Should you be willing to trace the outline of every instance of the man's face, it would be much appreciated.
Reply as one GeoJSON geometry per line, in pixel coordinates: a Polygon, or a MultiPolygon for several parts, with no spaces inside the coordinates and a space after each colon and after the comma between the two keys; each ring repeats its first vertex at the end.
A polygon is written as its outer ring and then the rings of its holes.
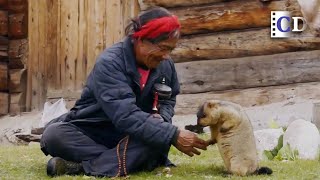
{"type": "Polygon", "coordinates": [[[169,55],[174,48],[175,48],[178,41],[178,38],[170,38],[154,44],[146,40],[140,41],[142,40],[138,40],[135,50],[138,63],[147,67],[150,69],[153,69],[157,67],[163,60],[168,59],[169,55]]]}

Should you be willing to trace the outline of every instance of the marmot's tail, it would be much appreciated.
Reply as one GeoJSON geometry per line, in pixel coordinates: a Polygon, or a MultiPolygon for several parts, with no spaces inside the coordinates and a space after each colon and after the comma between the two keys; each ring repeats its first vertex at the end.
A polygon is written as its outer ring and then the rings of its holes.
{"type": "Polygon", "coordinates": [[[261,167],[257,169],[254,174],[261,175],[271,175],[273,173],[272,169],[271,169],[267,167],[261,167]]]}

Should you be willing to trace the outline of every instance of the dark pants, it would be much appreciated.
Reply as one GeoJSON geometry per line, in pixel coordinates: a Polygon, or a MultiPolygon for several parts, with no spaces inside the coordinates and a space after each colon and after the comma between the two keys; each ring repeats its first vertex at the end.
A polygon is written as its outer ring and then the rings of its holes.
{"type": "MultiPolygon", "coordinates": [[[[114,127],[103,124],[84,125],[67,122],[58,122],[48,126],[43,133],[40,144],[43,152],[47,155],[49,154],[54,157],[60,157],[66,160],[76,162],[81,162],[86,174],[96,176],[102,176],[113,177],[117,175],[119,171],[119,161],[117,151],[117,146],[120,140],[127,136],[116,131],[114,127]]],[[[143,143],[142,141],[129,137],[126,153],[126,171],[129,173],[145,170],[152,170],[162,165],[172,165],[167,158],[168,150],[160,152],[154,148],[143,143]]],[[[123,157],[125,142],[121,142],[119,148],[119,152],[122,167],[120,172],[120,176],[124,175],[123,163],[123,157]]]]}

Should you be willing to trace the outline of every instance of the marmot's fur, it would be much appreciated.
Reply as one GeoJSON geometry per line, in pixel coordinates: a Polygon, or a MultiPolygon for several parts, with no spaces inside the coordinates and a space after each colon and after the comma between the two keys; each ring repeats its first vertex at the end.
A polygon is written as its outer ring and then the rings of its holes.
{"type": "Polygon", "coordinates": [[[204,126],[210,126],[211,134],[210,144],[214,144],[217,143],[220,153],[224,161],[226,167],[229,172],[233,174],[243,176],[251,174],[271,174],[272,170],[266,167],[258,168],[258,159],[254,135],[252,125],[245,112],[240,105],[224,101],[212,100],[204,103],[200,108],[197,114],[198,120],[198,124],[204,126]]]}

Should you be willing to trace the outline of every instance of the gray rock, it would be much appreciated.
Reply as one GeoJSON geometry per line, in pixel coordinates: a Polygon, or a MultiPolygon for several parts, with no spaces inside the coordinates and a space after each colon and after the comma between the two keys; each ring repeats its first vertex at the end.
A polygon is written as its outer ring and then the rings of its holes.
{"type": "Polygon", "coordinates": [[[262,160],[264,150],[272,150],[277,146],[279,137],[284,133],[282,128],[278,128],[280,129],[266,129],[254,131],[254,134],[257,148],[259,160],[262,160]]]}
{"type": "Polygon", "coordinates": [[[319,154],[320,142],[320,138],[319,131],[315,125],[310,122],[306,121],[302,119],[298,119],[298,120],[293,121],[288,127],[285,133],[284,132],[283,143],[284,145],[289,144],[292,150],[297,149],[299,153],[299,158],[304,159],[315,159],[317,158],[319,154]]]}

